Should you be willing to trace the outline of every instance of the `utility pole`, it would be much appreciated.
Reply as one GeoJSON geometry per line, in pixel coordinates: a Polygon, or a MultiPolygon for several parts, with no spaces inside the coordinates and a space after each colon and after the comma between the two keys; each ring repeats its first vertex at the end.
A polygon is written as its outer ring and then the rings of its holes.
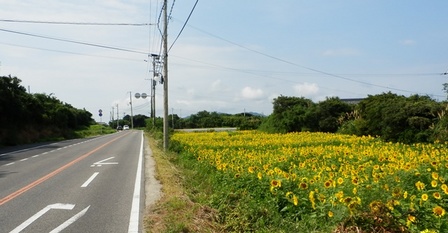
{"type": "Polygon", "coordinates": [[[168,127],[169,122],[168,121],[168,67],[168,18],[167,11],[168,3],[167,5],[168,0],[164,0],[164,25],[163,42],[164,54],[163,56],[164,60],[163,64],[164,64],[163,74],[164,104],[164,110],[163,129],[164,139],[163,143],[164,149],[166,152],[168,149],[169,142],[168,127]]]}
{"type": "Polygon", "coordinates": [[[119,111],[118,104],[116,104],[117,110],[117,130],[119,126],[119,111]]]}
{"type": "Polygon", "coordinates": [[[155,109],[155,87],[157,83],[157,82],[155,79],[155,77],[160,75],[160,74],[156,72],[156,60],[158,64],[160,56],[156,54],[151,54],[151,55],[153,59],[153,77],[151,80],[151,117],[153,121],[153,126],[155,126],[155,114],[156,116],[155,109]]]}
{"type": "Polygon", "coordinates": [[[129,94],[130,92],[130,99],[131,113],[131,119],[130,117],[131,121],[131,128],[132,130],[134,126],[133,125],[133,114],[132,99],[132,94],[130,90],[129,94]]]}
{"type": "Polygon", "coordinates": [[[114,107],[112,107],[111,116],[109,117],[111,117],[110,121],[113,122],[114,122],[114,107]]]}

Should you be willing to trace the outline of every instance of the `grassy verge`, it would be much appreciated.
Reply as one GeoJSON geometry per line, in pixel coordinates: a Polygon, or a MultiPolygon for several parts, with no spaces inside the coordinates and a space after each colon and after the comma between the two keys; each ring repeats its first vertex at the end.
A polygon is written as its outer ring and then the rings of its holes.
{"type": "Polygon", "coordinates": [[[216,211],[191,199],[191,195],[188,188],[191,177],[191,172],[180,164],[177,154],[168,152],[164,152],[157,140],[148,135],[149,144],[151,148],[156,165],[156,177],[162,185],[162,195],[159,201],[153,205],[145,217],[145,231],[151,233],[159,233],[194,232],[222,232],[219,225],[216,220],[216,211]]]}
{"type": "Polygon", "coordinates": [[[93,125],[89,126],[89,128],[81,130],[76,131],[75,133],[77,138],[83,138],[101,135],[108,134],[116,132],[117,131],[107,126],[96,124],[97,125],[93,125]]]}

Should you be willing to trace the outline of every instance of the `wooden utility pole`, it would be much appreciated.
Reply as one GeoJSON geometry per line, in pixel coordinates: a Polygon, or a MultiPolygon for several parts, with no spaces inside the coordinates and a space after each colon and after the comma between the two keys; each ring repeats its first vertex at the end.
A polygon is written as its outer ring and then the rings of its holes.
{"type": "Polygon", "coordinates": [[[120,125],[119,124],[119,109],[118,104],[116,104],[117,110],[117,130],[120,125]]]}
{"type": "Polygon", "coordinates": [[[156,61],[158,65],[160,62],[159,57],[160,59],[160,56],[156,54],[151,54],[151,56],[153,60],[152,62],[153,66],[153,77],[151,80],[151,118],[153,122],[153,127],[155,127],[155,123],[156,119],[155,114],[156,116],[155,105],[155,87],[157,83],[158,82],[154,80],[156,76],[160,77],[162,75],[156,71],[156,61]]]}
{"type": "Polygon", "coordinates": [[[130,100],[131,114],[130,121],[131,119],[131,129],[135,128],[134,127],[133,120],[133,113],[132,98],[132,93],[131,91],[129,92],[130,96],[130,100]]]}
{"type": "Polygon", "coordinates": [[[164,61],[163,78],[164,100],[164,108],[163,129],[164,139],[163,143],[164,149],[166,152],[168,149],[169,142],[168,127],[169,122],[168,121],[168,66],[168,21],[167,6],[168,8],[167,0],[164,0],[164,23],[163,44],[163,48],[164,52],[163,57],[164,61]]]}

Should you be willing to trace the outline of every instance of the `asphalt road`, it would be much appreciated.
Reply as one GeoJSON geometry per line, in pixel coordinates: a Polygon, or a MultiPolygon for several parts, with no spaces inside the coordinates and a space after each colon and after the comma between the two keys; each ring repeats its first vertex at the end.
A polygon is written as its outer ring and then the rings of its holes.
{"type": "Polygon", "coordinates": [[[129,130],[105,136],[89,139],[72,140],[48,144],[35,145],[30,148],[22,148],[18,150],[0,151],[0,232],[93,232],[97,233],[102,232],[141,232],[142,227],[141,220],[144,207],[143,164],[143,133],[139,131],[129,130]]]}

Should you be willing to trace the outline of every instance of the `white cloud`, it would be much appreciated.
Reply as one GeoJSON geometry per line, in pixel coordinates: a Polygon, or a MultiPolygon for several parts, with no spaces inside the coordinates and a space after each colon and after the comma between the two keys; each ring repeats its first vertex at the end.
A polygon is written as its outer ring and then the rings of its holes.
{"type": "Polygon", "coordinates": [[[416,43],[414,40],[410,39],[407,39],[399,41],[400,43],[400,44],[408,46],[413,45],[416,43]]]}
{"type": "Polygon", "coordinates": [[[317,84],[315,83],[309,83],[305,82],[305,83],[295,85],[293,88],[298,94],[304,97],[307,97],[315,95],[319,92],[319,88],[317,84]]]}
{"type": "MultiPolygon", "coordinates": [[[[319,73],[311,74],[294,65],[270,59],[254,51],[259,51],[287,61],[320,70],[342,74],[425,73],[439,69],[443,63],[443,54],[434,54],[433,59],[420,60],[418,52],[407,59],[402,59],[403,54],[392,53],[398,57],[385,57],[391,53],[377,53],[378,48],[393,52],[394,46],[412,46],[429,42],[435,52],[446,46],[433,29],[431,21],[422,22],[421,27],[414,29],[436,36],[429,38],[411,38],[406,30],[395,30],[395,34],[385,35],[384,40],[372,40],[358,48],[360,38],[347,36],[361,33],[358,27],[348,27],[338,20],[331,24],[316,21],[316,27],[323,26],[322,31],[331,30],[338,33],[331,38],[322,38],[322,33],[311,31],[306,38],[302,36],[306,25],[300,23],[305,15],[318,18],[322,9],[318,3],[304,3],[300,1],[289,0],[278,4],[273,8],[266,3],[258,4],[251,19],[242,21],[237,17],[231,22],[227,21],[228,12],[233,12],[234,7],[243,4],[251,5],[250,1],[224,1],[216,8],[216,1],[203,2],[202,7],[208,11],[197,11],[189,23],[196,25],[206,32],[225,38],[228,42],[194,30],[185,30],[170,52],[169,67],[169,108],[185,115],[203,110],[236,113],[244,110],[268,113],[272,110],[272,100],[280,95],[291,96],[303,96],[314,101],[324,100],[326,96],[355,97],[384,92],[388,89],[341,80],[335,80],[319,73]],[[279,14],[292,4],[298,4],[294,9],[302,9],[292,14],[279,14]],[[266,34],[266,24],[257,24],[262,19],[277,31],[266,34]],[[280,35],[282,43],[272,39],[272,35],[280,35]],[[333,26],[342,26],[346,29],[354,28],[358,31],[347,31],[333,26]],[[227,20],[207,21],[211,16],[227,20]],[[251,34],[243,33],[251,26],[251,34]],[[278,82],[278,80],[289,80],[293,82],[278,82]],[[365,53],[370,55],[360,60],[365,53]]],[[[33,93],[55,93],[57,98],[78,108],[85,108],[98,118],[97,112],[100,107],[104,112],[103,120],[107,119],[112,107],[119,103],[120,115],[130,112],[129,92],[150,93],[151,64],[143,61],[148,59],[147,54],[132,53],[21,35],[3,32],[0,39],[0,75],[18,76],[33,93]]],[[[33,0],[22,1],[0,0],[0,13],[4,19],[75,22],[124,23],[157,23],[161,7],[152,1],[138,0],[84,0],[72,1],[50,0],[45,1],[33,0]]],[[[1,27],[9,30],[72,40],[151,53],[160,53],[160,34],[155,25],[145,27],[89,26],[8,23],[1,21],[1,27]]],[[[414,82],[406,82],[409,86],[401,89],[443,96],[439,83],[416,77],[414,82]]],[[[372,82],[366,77],[356,77],[360,81],[383,86],[398,87],[404,80],[383,77],[372,82]]],[[[156,84],[156,100],[157,116],[163,111],[163,85],[156,84]]],[[[150,109],[148,99],[144,101],[140,98],[132,104],[148,116],[150,109]]],[[[170,24],[171,37],[182,28],[182,21],[174,20],[170,24]]],[[[176,2],[175,10],[191,7],[187,1],[176,2]]],[[[176,19],[185,19],[188,12],[174,11],[176,19]]],[[[365,38],[375,38],[375,30],[365,30],[365,38]]],[[[405,23],[408,19],[397,14],[398,19],[405,23]]],[[[392,30],[391,25],[382,25],[385,30],[392,30]]],[[[376,28],[378,21],[374,24],[364,28],[376,28]]],[[[174,38],[168,38],[170,46],[174,38]]],[[[347,3],[347,9],[351,10],[351,5],[347,3]]],[[[425,17],[429,20],[435,17],[425,17]]],[[[355,19],[360,17],[351,15],[355,19]]]]}
{"type": "Polygon", "coordinates": [[[211,90],[214,91],[218,91],[223,89],[223,87],[222,83],[220,79],[217,80],[212,83],[211,90]]]}
{"type": "Polygon", "coordinates": [[[323,52],[323,56],[356,56],[360,54],[361,53],[357,50],[352,48],[341,48],[339,49],[329,49],[323,52]]]}
{"type": "Polygon", "coordinates": [[[263,98],[264,92],[263,94],[263,90],[259,89],[257,89],[250,87],[245,87],[241,92],[241,96],[246,99],[256,100],[259,99],[263,98]]]}

